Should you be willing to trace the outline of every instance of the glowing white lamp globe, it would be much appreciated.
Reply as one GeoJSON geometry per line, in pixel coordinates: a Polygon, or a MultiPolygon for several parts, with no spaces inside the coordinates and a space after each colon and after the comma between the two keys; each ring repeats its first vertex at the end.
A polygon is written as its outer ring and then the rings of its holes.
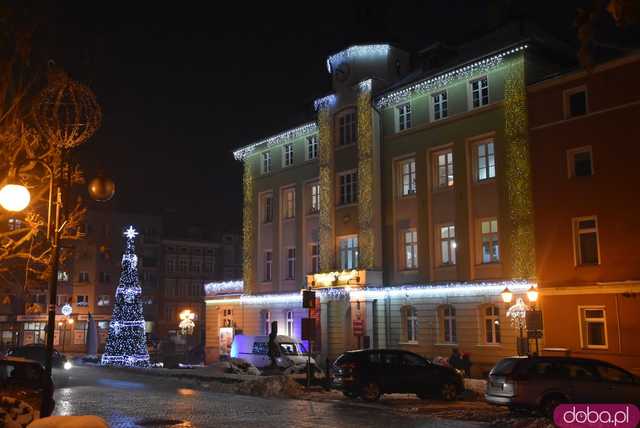
{"type": "Polygon", "coordinates": [[[30,201],[30,194],[27,188],[18,184],[6,184],[0,191],[0,205],[8,211],[17,212],[24,210],[28,205],[30,201]]]}

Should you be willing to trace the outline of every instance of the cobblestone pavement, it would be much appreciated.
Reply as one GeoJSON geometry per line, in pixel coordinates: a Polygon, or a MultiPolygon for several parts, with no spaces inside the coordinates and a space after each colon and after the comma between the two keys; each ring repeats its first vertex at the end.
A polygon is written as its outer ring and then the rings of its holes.
{"type": "Polygon", "coordinates": [[[472,428],[486,426],[480,423],[399,415],[390,411],[373,407],[354,406],[342,403],[318,402],[283,399],[273,399],[209,392],[185,386],[184,381],[146,376],[91,367],[73,367],[68,381],[59,384],[55,394],[56,404],[55,415],[74,415],[93,414],[105,418],[113,428],[128,427],[163,427],[188,428],[237,426],[242,427],[391,427],[421,427],[472,428]]]}

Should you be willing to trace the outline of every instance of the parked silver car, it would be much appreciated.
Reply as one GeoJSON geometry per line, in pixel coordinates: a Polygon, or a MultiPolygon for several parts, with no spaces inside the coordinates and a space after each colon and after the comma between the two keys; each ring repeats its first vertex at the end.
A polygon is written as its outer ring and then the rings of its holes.
{"type": "Polygon", "coordinates": [[[513,408],[539,409],[548,416],[552,416],[555,407],[562,403],[640,403],[640,379],[623,369],[606,362],[590,359],[563,357],[511,357],[500,360],[490,372],[486,388],[485,399],[492,404],[509,406],[513,408]]]}

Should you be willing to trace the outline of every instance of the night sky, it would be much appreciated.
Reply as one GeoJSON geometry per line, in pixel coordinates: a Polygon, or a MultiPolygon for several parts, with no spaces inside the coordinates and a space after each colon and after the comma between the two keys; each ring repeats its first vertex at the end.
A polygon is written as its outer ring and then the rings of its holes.
{"type": "Polygon", "coordinates": [[[572,27],[577,2],[515,1],[516,7],[509,7],[507,1],[488,2],[452,0],[438,2],[396,2],[391,6],[357,6],[349,3],[301,2],[291,6],[269,1],[260,7],[247,2],[226,2],[225,9],[210,7],[218,3],[188,2],[150,3],[142,7],[133,2],[56,2],[48,9],[51,41],[55,41],[55,60],[74,78],[92,87],[103,110],[103,125],[96,135],[78,150],[78,156],[89,177],[100,167],[117,182],[117,208],[159,214],[174,211],[184,224],[202,225],[216,231],[241,230],[241,163],[233,159],[232,150],[305,121],[300,112],[309,112],[314,98],[330,92],[330,79],[324,64],[326,56],[355,43],[389,42],[413,52],[437,40],[459,42],[503,22],[510,15],[524,15],[544,28],[574,43],[575,31],[572,27]]]}

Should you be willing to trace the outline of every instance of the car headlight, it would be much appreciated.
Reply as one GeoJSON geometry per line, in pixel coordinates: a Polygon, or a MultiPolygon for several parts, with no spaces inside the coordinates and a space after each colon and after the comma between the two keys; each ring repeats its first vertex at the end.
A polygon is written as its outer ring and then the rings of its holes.
{"type": "Polygon", "coordinates": [[[65,370],[70,370],[73,366],[71,362],[67,361],[66,361],[63,366],[65,370]]]}

